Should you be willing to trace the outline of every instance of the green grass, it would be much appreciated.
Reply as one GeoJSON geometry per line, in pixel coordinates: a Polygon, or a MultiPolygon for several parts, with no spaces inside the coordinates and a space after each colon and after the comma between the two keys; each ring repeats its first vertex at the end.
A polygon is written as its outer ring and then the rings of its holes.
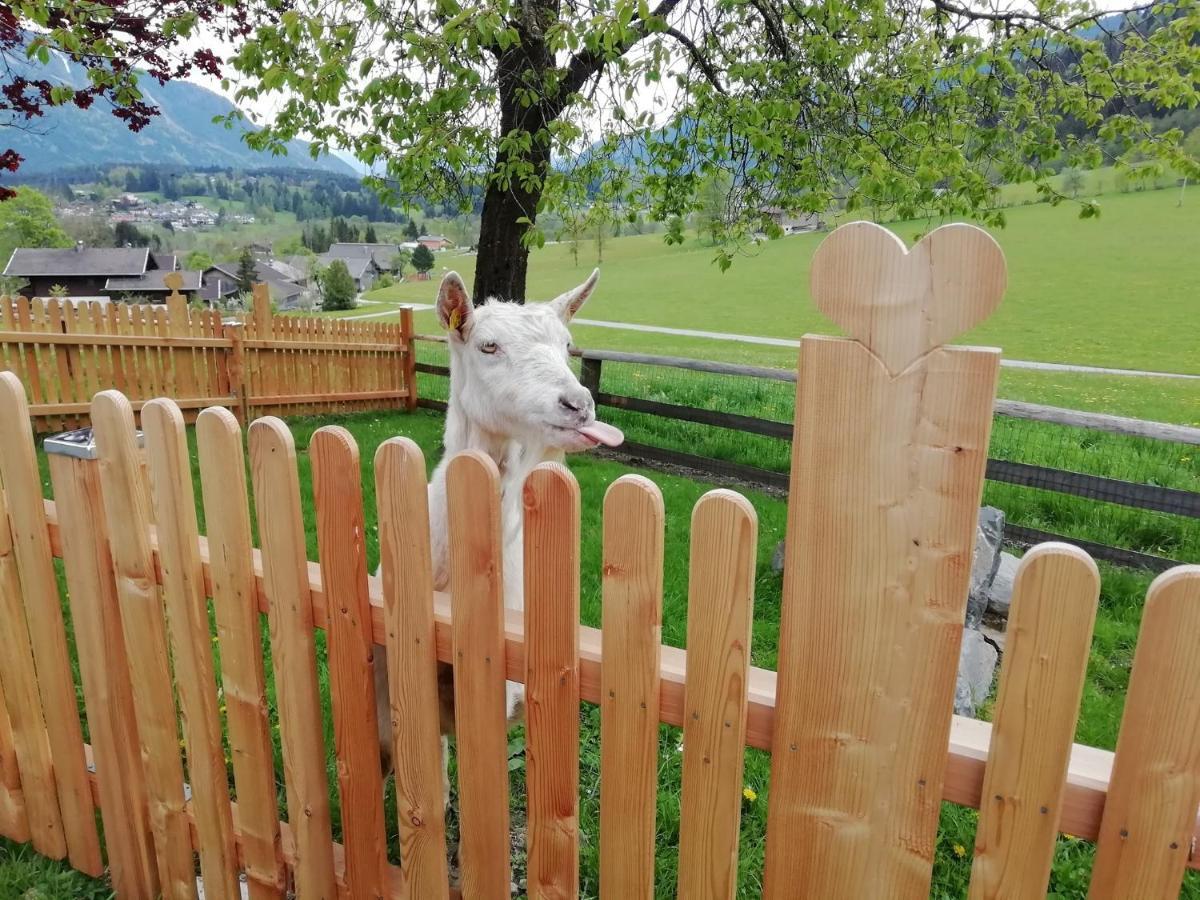
{"type": "MultiPolygon", "coordinates": [[[[1103,591],[1076,739],[1105,748],[1114,747],[1148,576],[1103,566],[1103,591]]],[[[298,449],[308,553],[317,558],[307,446],[316,427],[332,423],[346,425],[357,438],[363,463],[364,503],[369,527],[376,515],[370,462],[378,445],[391,436],[405,434],[420,443],[430,464],[436,461],[442,428],[441,416],[422,411],[413,414],[379,413],[299,419],[291,423],[298,449]]],[[[682,478],[647,472],[662,490],[666,512],[663,641],[674,646],[685,645],[688,533],[692,506],[711,486],[682,478]]],[[[582,490],[581,615],[584,624],[600,625],[601,503],[605,489],[629,467],[587,455],[576,455],[569,462],[582,490]]],[[[769,569],[770,553],[784,534],[786,509],[782,501],[749,491],[760,522],[752,655],[755,666],[775,667],[782,583],[769,569]]],[[[11,843],[0,843],[0,899],[23,897],[30,887],[40,890],[31,898],[107,897],[105,883],[86,879],[11,843]]],[[[672,896],[676,886],[681,770],[678,729],[662,726],[659,760],[658,841],[656,852],[656,896],[672,896]]],[[[582,712],[581,783],[582,897],[597,896],[598,830],[599,717],[596,708],[586,705],[582,712]]],[[[744,781],[759,797],[743,806],[739,896],[759,896],[769,787],[769,755],[758,751],[748,752],[744,781]]],[[[946,804],[943,809],[934,873],[934,897],[965,898],[976,813],[946,804]],[[956,844],[967,851],[961,858],[955,851],[956,844]]],[[[1089,844],[1063,837],[1058,844],[1052,889],[1059,898],[1083,898],[1092,850],[1089,844]]],[[[517,816],[524,798],[522,739],[519,729],[514,736],[512,786],[517,816]]],[[[326,741],[331,785],[336,785],[331,720],[326,716],[326,741]]],[[[390,855],[397,859],[393,798],[387,803],[390,855]]],[[[323,698],[329,703],[323,634],[318,641],[323,698]]],[[[375,528],[368,527],[368,558],[373,568],[378,556],[375,528]]],[[[1183,896],[1200,900],[1200,879],[1190,874],[1183,896]]],[[[335,828],[338,832],[336,788],[330,788],[335,804],[335,828]]],[[[284,772],[276,747],[277,779],[284,772]]]]}

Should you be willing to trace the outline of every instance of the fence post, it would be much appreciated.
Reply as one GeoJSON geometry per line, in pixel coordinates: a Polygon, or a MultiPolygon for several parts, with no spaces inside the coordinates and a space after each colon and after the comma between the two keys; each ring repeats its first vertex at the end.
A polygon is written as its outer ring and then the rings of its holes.
{"type": "Polygon", "coordinates": [[[223,326],[223,335],[230,343],[227,369],[232,390],[237,401],[236,412],[240,424],[245,428],[249,423],[249,409],[243,340],[243,323],[234,323],[223,326]]]}
{"type": "Polygon", "coordinates": [[[252,290],[253,302],[253,317],[256,325],[257,337],[261,340],[272,340],[274,335],[269,288],[265,283],[254,283],[252,290]]]}
{"type": "Polygon", "coordinates": [[[409,411],[416,409],[418,400],[413,317],[412,307],[404,306],[400,308],[401,335],[404,348],[401,360],[403,384],[407,392],[405,399],[405,408],[409,411]]]}
{"type": "Polygon", "coordinates": [[[581,384],[591,393],[594,402],[600,389],[602,360],[584,356],[581,361],[581,384]]]}
{"type": "Polygon", "coordinates": [[[88,443],[48,439],[45,444],[58,511],[62,549],[101,803],[100,807],[113,885],[119,897],[154,898],[159,892],[157,873],[124,638],[121,623],[99,480],[99,466],[90,434],[88,443]]]}

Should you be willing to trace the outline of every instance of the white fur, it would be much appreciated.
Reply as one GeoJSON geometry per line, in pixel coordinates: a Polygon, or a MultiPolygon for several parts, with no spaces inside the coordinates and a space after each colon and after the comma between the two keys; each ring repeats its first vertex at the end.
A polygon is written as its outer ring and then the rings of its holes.
{"type": "MultiPolygon", "coordinates": [[[[437,590],[448,589],[450,548],[447,522],[446,471],[449,460],[463,450],[478,450],[490,455],[500,472],[505,607],[523,610],[523,484],[534,467],[545,460],[561,460],[564,453],[591,448],[595,442],[579,434],[578,428],[595,422],[593,400],[569,367],[570,335],[566,325],[588,299],[598,279],[598,269],[582,284],[547,303],[517,305],[492,299],[475,309],[459,276],[448,272],[439,289],[437,312],[442,325],[449,332],[450,394],[446,419],[443,458],[432,474],[428,491],[434,583],[437,590]]],[[[390,730],[385,652],[376,652],[376,687],[381,749],[385,769],[390,768],[390,730]]],[[[510,681],[506,686],[506,707],[510,721],[522,715],[524,686],[510,681]]],[[[443,721],[449,721],[448,710],[443,709],[443,721]]]]}

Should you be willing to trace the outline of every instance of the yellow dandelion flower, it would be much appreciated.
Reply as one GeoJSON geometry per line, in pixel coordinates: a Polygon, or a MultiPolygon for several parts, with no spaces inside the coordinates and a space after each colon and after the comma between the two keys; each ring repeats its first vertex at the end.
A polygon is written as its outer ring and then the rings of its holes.
{"type": "Polygon", "coordinates": [[[743,791],[743,796],[745,800],[752,803],[756,801],[758,796],[752,787],[746,786],[743,791]]]}
{"type": "Polygon", "coordinates": [[[966,853],[966,849],[963,845],[955,843],[952,848],[954,853],[956,857],[961,858],[965,857],[966,853]]]}

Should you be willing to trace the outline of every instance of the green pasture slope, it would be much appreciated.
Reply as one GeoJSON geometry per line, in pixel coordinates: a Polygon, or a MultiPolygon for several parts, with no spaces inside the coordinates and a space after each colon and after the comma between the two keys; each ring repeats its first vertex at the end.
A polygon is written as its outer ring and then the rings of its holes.
{"type": "MultiPolygon", "coordinates": [[[[1007,211],[1008,227],[993,231],[1008,260],[1009,287],[1003,304],[991,320],[964,336],[961,342],[999,346],[1012,359],[1182,373],[1200,374],[1200,269],[1200,193],[1188,194],[1180,207],[1178,189],[1104,195],[1099,220],[1080,220],[1073,204],[1017,206],[1007,211]]],[[[603,245],[602,282],[582,316],[587,319],[794,339],[807,332],[835,333],[837,329],[814,308],[808,293],[809,263],[822,234],[795,235],[753,247],[724,274],[712,264],[713,249],[695,238],[678,247],[666,246],[660,234],[607,239],[603,245]]],[[[1200,382],[1005,369],[1000,392],[1004,397],[1188,424],[1200,424],[1200,382]]],[[[576,325],[573,331],[578,346],[697,357],[791,368],[796,360],[794,349],[576,325]]],[[[533,253],[530,268],[530,295],[548,298],[582,280],[596,263],[595,240],[580,242],[577,266],[567,244],[550,245],[533,253]]],[[[432,303],[442,269],[456,268],[470,283],[475,259],[468,254],[439,254],[433,280],[400,284],[366,295],[381,304],[432,303]]],[[[909,241],[939,225],[939,221],[892,223],[890,227],[909,241]]],[[[432,312],[416,316],[418,331],[437,330],[432,312]]],[[[387,311],[386,305],[362,306],[357,314],[387,311]]]]}
{"type": "MultiPolygon", "coordinates": [[[[1115,745],[1147,576],[1102,565],[1103,590],[1076,739],[1108,749],[1115,745]]],[[[436,459],[442,428],[441,416],[421,410],[413,414],[381,413],[294,420],[310,559],[317,557],[307,445],[317,426],[334,423],[348,427],[358,440],[364,468],[363,486],[368,529],[369,564],[374,567],[378,558],[373,487],[369,466],[378,445],[392,435],[408,435],[422,446],[431,465],[436,459]]],[[[690,510],[710,485],[649,471],[663,493],[666,512],[663,641],[683,647],[686,634],[687,564],[690,510]]],[[[34,855],[29,849],[0,841],[0,900],[60,900],[109,897],[111,888],[102,880],[93,881],[34,855]]],[[[629,468],[580,453],[569,460],[582,489],[581,614],[586,625],[600,625],[601,511],[604,490],[629,468]]],[[[750,491],[760,524],[752,655],[755,666],[775,667],[782,582],[769,568],[770,554],[785,530],[785,505],[778,500],[750,491]]],[[[658,830],[655,897],[674,896],[676,890],[681,776],[680,730],[662,726],[659,757],[658,830]]],[[[581,897],[594,898],[598,894],[599,720],[597,708],[585,705],[582,712],[581,783],[581,897]]],[[[743,804],[738,897],[760,897],[769,786],[770,756],[757,750],[747,753],[744,781],[757,797],[743,804]]],[[[937,898],[965,898],[977,817],[975,812],[946,804],[943,809],[935,857],[933,895],[937,898]]],[[[1062,900],[1085,897],[1093,847],[1066,835],[1058,841],[1050,896],[1062,900]]],[[[518,729],[510,742],[514,823],[523,823],[524,793],[523,737],[518,729]]],[[[335,833],[341,835],[331,721],[325,721],[328,769],[335,812],[335,833]]],[[[389,855],[397,861],[394,791],[389,791],[387,806],[389,855]]],[[[323,632],[318,634],[322,695],[328,703],[328,679],[323,632]]],[[[1200,900],[1200,878],[1190,873],[1182,896],[1200,900]]],[[[281,807],[285,807],[279,749],[276,745],[276,769],[281,807]]],[[[277,723],[273,690],[269,687],[271,723],[277,723]]],[[[523,877],[524,861],[516,857],[514,873],[523,877]]]]}

